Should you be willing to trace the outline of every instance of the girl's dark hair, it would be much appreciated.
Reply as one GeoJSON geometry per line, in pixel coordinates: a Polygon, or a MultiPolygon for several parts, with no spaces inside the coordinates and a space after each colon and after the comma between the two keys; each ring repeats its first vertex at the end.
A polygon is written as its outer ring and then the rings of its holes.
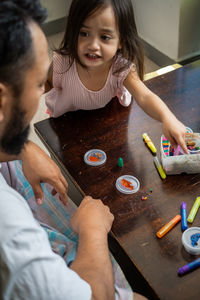
{"type": "Polygon", "coordinates": [[[12,89],[14,95],[17,96],[21,93],[23,87],[24,79],[24,72],[32,66],[34,62],[34,57],[31,32],[30,33],[29,24],[33,21],[40,25],[46,17],[46,10],[41,7],[39,0],[1,0],[0,3],[0,82],[9,85],[12,89]]]}
{"type": "MultiPolygon", "coordinates": [[[[68,55],[70,59],[70,67],[75,59],[80,63],[77,53],[77,47],[79,32],[85,19],[91,15],[99,9],[111,5],[113,8],[114,12],[118,26],[120,41],[122,48],[120,51],[121,55],[128,60],[128,65],[123,68],[124,69],[130,65],[130,62],[135,62],[138,73],[141,79],[143,79],[144,69],[144,56],[142,47],[140,39],[137,32],[135,20],[131,0],[73,0],[70,8],[65,34],[60,46],[56,51],[58,53],[62,55],[68,55]]],[[[119,72],[123,70],[120,68],[119,72]]]]}

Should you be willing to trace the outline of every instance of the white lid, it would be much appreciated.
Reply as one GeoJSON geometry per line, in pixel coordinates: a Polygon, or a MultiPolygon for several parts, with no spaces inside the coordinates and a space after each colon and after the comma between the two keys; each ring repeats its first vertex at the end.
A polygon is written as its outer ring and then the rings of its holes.
{"type": "Polygon", "coordinates": [[[86,164],[93,166],[98,166],[104,164],[107,158],[106,153],[103,151],[99,149],[92,149],[88,151],[87,151],[84,156],[84,160],[86,164]]]}
{"type": "Polygon", "coordinates": [[[193,133],[193,130],[191,128],[187,127],[184,128],[186,128],[186,132],[189,133],[193,133]]]}
{"type": "Polygon", "coordinates": [[[190,227],[190,228],[184,231],[182,235],[182,243],[186,251],[191,254],[195,255],[199,255],[200,253],[200,238],[197,237],[195,241],[196,241],[196,244],[194,245],[192,245],[192,241],[191,237],[196,234],[200,234],[200,227],[190,227]]]}
{"type": "MultiPolygon", "coordinates": [[[[192,150],[188,149],[190,154],[199,154],[200,153],[200,149],[196,149],[198,150],[194,149],[192,150]]],[[[198,145],[198,147],[199,147],[199,146],[198,145]]]]}
{"type": "Polygon", "coordinates": [[[116,186],[117,190],[125,194],[131,194],[135,193],[139,190],[140,186],[138,179],[131,175],[123,175],[118,178],[116,182],[116,186]],[[127,187],[124,184],[128,185],[127,187]],[[123,185],[123,182],[121,181],[124,181],[124,183],[123,185]]]}

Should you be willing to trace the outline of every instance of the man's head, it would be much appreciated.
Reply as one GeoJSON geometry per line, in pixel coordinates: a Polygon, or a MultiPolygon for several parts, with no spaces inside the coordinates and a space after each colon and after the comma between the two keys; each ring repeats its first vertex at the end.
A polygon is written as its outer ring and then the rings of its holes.
{"type": "Polygon", "coordinates": [[[23,146],[27,138],[29,123],[37,109],[39,97],[43,92],[43,88],[48,71],[49,63],[46,39],[39,26],[46,16],[46,12],[40,5],[39,1],[23,0],[0,0],[0,150],[9,154],[18,154],[23,146]]]}

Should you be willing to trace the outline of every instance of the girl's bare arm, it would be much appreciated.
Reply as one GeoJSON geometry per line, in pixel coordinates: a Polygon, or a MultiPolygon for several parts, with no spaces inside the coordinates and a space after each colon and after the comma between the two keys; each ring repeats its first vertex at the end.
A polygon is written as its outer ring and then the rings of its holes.
{"type": "Polygon", "coordinates": [[[124,81],[124,85],[132,95],[135,99],[140,107],[150,116],[155,119],[161,122],[163,127],[163,132],[167,139],[169,139],[172,145],[176,145],[178,144],[181,146],[185,153],[189,153],[188,152],[184,139],[186,130],[184,125],[180,122],[170,110],[165,103],[161,100],[159,96],[158,96],[148,89],[148,88],[140,79],[138,75],[136,70],[133,68],[128,75],[124,81]]]}

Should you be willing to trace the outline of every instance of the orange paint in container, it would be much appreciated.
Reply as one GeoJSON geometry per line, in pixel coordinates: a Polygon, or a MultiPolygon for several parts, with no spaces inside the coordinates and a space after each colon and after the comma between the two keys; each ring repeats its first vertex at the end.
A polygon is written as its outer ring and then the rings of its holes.
{"type": "Polygon", "coordinates": [[[89,160],[93,162],[96,162],[100,159],[97,157],[93,156],[89,156],[89,160]]]}
{"type": "Polygon", "coordinates": [[[134,187],[133,187],[131,182],[125,179],[122,179],[121,182],[122,185],[127,188],[131,190],[133,190],[134,187]]]}

